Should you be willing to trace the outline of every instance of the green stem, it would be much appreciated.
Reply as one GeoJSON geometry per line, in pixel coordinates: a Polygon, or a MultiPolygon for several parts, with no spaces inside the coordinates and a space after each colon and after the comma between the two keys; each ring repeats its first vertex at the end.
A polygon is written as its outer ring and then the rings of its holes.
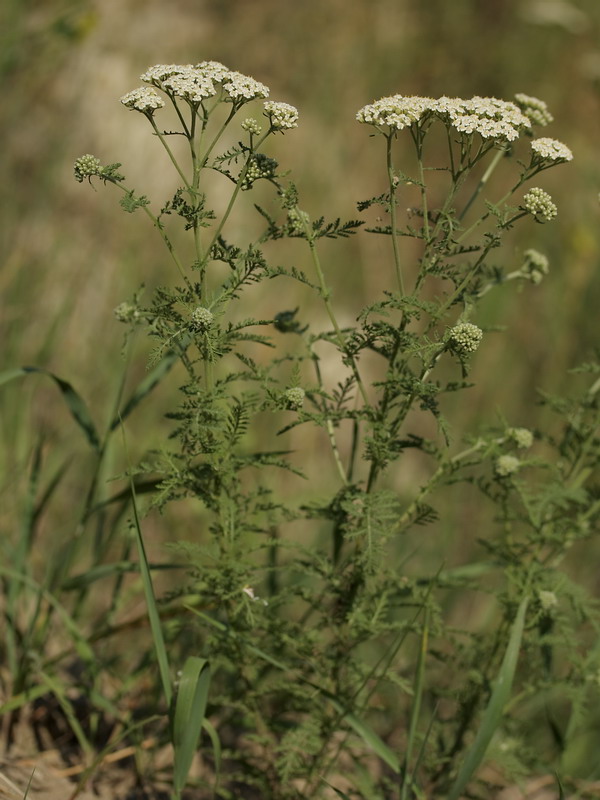
{"type": "MultiPolygon", "coordinates": [[[[325,401],[321,410],[324,414],[326,418],[326,428],[333,454],[335,465],[341,480],[344,485],[348,485],[349,481],[340,456],[335,435],[335,431],[333,423],[328,413],[325,401]]],[[[320,388],[323,389],[323,384],[322,377],[317,357],[308,345],[309,352],[314,364],[317,377],[317,381],[320,388]]]]}
{"type": "MultiPolygon", "coordinates": [[[[242,184],[247,172],[251,157],[259,148],[270,133],[270,128],[261,138],[258,142],[255,149],[250,153],[246,162],[240,173],[233,192],[227,207],[208,247],[203,258],[202,265],[204,267],[208,258],[224,227],[230,215],[238,195],[241,189],[242,184]]],[[[204,166],[204,159],[200,167],[204,166]]]]}
{"type": "Polygon", "coordinates": [[[153,118],[150,116],[149,118],[156,135],[157,135],[168,155],[175,168],[182,179],[186,188],[191,191],[191,187],[185,175],[180,167],[171,150],[163,134],[159,131],[153,118]]]}
{"type": "Polygon", "coordinates": [[[301,211],[296,207],[299,218],[303,220],[303,225],[310,251],[313,264],[318,277],[320,292],[324,302],[329,318],[334,330],[340,351],[346,355],[350,363],[352,371],[365,406],[369,406],[369,401],[367,393],[363,383],[354,357],[346,353],[346,344],[344,336],[339,326],[330,301],[330,291],[327,286],[316,247],[314,236],[301,211]]]}
{"type": "Polygon", "coordinates": [[[465,217],[468,211],[487,183],[506,151],[503,147],[497,151],[495,155],[468,201],[457,219],[461,220],[465,217]]]}
{"type": "Polygon", "coordinates": [[[421,489],[415,498],[405,510],[396,522],[396,529],[400,530],[404,524],[408,521],[418,506],[423,500],[435,487],[444,475],[456,467],[459,463],[475,453],[481,450],[486,443],[482,440],[478,440],[474,445],[451,458],[447,461],[440,465],[427,482],[421,489]]]}
{"type": "Polygon", "coordinates": [[[389,188],[389,208],[391,224],[391,231],[395,271],[399,289],[402,298],[405,293],[400,258],[398,239],[396,227],[397,223],[395,191],[396,193],[396,188],[394,180],[394,173],[392,159],[392,133],[386,137],[387,143],[386,152],[387,168],[389,188]]]}

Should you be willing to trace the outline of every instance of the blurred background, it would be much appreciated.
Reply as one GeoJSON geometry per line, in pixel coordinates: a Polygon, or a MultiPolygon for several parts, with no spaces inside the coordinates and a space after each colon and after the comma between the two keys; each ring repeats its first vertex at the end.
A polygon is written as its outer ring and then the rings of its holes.
{"type": "MultiPolygon", "coordinates": [[[[104,164],[120,161],[129,183],[161,204],[174,188],[172,172],[141,115],[128,113],[118,102],[121,95],[140,84],[139,74],[152,64],[218,60],[269,85],[272,99],[293,103],[300,110],[301,126],[272,144],[274,155],[294,174],[305,206],[313,216],[357,217],[355,202],[383,191],[384,164],[377,144],[355,120],[356,110],[379,97],[393,93],[456,96],[491,95],[510,100],[517,91],[545,99],[556,120],[544,134],[564,141],[574,151],[574,162],[543,174],[536,182],[552,194],[560,213],[553,225],[523,225],[505,245],[504,263],[516,269],[523,249],[530,246],[549,254],[552,273],[540,286],[508,287],[490,294],[477,321],[481,326],[505,325],[505,334],[491,337],[473,372],[477,387],[462,395],[452,414],[459,434],[478,418],[480,409],[503,414],[512,425],[534,426],[539,416],[535,389],[558,390],[569,387],[568,369],[588,358],[595,343],[600,299],[598,222],[600,178],[600,2],[592,0],[353,0],[124,0],[3,0],[0,11],[0,53],[2,157],[0,161],[1,369],[29,364],[46,368],[72,382],[87,401],[101,428],[113,396],[124,333],[111,311],[144,283],[149,287],[174,278],[167,256],[143,214],[124,215],[112,187],[92,189],[73,180],[73,160],[84,153],[94,153],[104,164]]],[[[37,377],[3,387],[0,396],[1,496],[8,519],[35,442],[42,436],[50,453],[72,453],[77,464],[86,447],[54,387],[37,377]]],[[[364,237],[326,249],[326,267],[338,306],[346,306],[348,320],[383,283],[375,260],[382,247],[364,237]]],[[[162,441],[162,416],[177,387],[159,389],[148,412],[140,412],[132,423],[139,452],[162,441]]],[[[281,288],[278,311],[297,305],[293,284],[281,288]]],[[[134,361],[133,375],[143,375],[148,351],[145,344],[134,361]]],[[[71,478],[74,498],[78,492],[76,469],[71,478]]]]}

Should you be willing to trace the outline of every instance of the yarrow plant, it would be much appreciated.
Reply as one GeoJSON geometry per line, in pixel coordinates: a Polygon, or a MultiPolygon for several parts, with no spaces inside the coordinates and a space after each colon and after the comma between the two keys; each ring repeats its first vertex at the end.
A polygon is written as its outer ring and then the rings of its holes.
{"type": "MultiPolygon", "coordinates": [[[[121,104],[145,118],[180,178],[180,188],[157,209],[127,184],[116,163],[106,167],[93,155],[75,161],[75,179],[111,183],[121,192],[124,210],[144,212],[166,246],[180,283],[157,291],[146,305],[138,297],[115,310],[118,321],[146,330],[155,345],[148,382],[157,382],[176,361],[180,364],[181,403],[169,413],[173,434],[131,472],[133,487],[146,473],[155,485],[154,507],[187,498],[193,541],[182,532],[176,549],[190,560],[189,578],[169,599],[181,597],[180,616],[196,628],[195,674],[200,685],[206,658],[213,673],[197,725],[184,748],[175,735],[175,792],[180,796],[203,720],[209,738],[200,740],[206,771],[206,797],[215,775],[219,797],[319,798],[337,795],[347,798],[491,797],[488,778],[477,770],[490,757],[498,771],[534,772],[547,757],[532,745],[504,758],[491,740],[522,741],[529,725],[541,725],[538,698],[561,684],[561,668],[548,666],[547,651],[558,648],[557,630],[575,640],[567,607],[574,592],[557,566],[573,538],[588,538],[598,518],[598,501],[592,502],[585,483],[599,446],[593,423],[599,382],[568,413],[579,420],[554,439],[508,424],[470,432],[462,444],[447,417],[447,394],[466,390],[489,341],[477,309],[481,297],[510,281],[538,283],[549,271],[546,257],[531,249],[503,270],[497,250],[516,223],[553,220],[558,210],[544,190],[530,187],[517,207],[508,204],[535,176],[573,158],[568,146],[549,138],[533,138],[534,128],[553,121],[544,102],[520,93],[515,99],[388,96],[362,107],[356,117],[383,147],[380,193],[356,204],[364,219],[314,218],[267,149],[273,134],[292,134],[300,122],[296,107],[270,99],[267,86],[211,60],[194,65],[155,65],[140,77],[146,85],[122,96],[121,104]],[[417,525],[436,532],[444,486],[468,483],[495,505],[498,533],[481,535],[487,557],[463,571],[437,563],[433,570],[413,564],[415,548],[407,544],[417,525]],[[346,238],[360,231],[390,240],[388,290],[366,300],[354,326],[341,326],[321,259],[320,239],[346,238]],[[494,591],[496,622],[490,631],[456,631],[444,614],[445,592],[494,591]],[[263,230],[254,241],[240,243],[231,213],[260,183],[273,189],[270,206],[255,205],[263,230]],[[280,307],[280,282],[311,290],[329,320],[323,329],[313,329],[305,308],[280,307]],[[307,267],[268,264],[269,241],[304,241],[307,267]],[[288,451],[287,439],[299,427],[310,448],[310,428],[326,443],[328,456],[288,451]],[[273,311],[263,320],[249,315],[246,290],[259,283],[273,311]],[[279,470],[315,488],[298,503],[273,477],[279,470]],[[215,173],[230,189],[228,204],[219,219],[208,203],[215,173]],[[426,480],[399,488],[394,476],[410,473],[416,451],[429,466],[426,480]],[[446,138],[447,162],[429,164],[426,144],[432,130],[446,138]],[[193,257],[182,256],[174,238],[174,220],[192,241],[193,257]],[[511,178],[500,198],[490,193],[494,172],[502,167],[511,178]],[[169,144],[174,135],[187,141],[187,158],[177,157],[169,144]],[[325,370],[324,352],[338,354],[335,379],[325,370]],[[413,238],[421,255],[412,264],[402,243],[413,238]],[[161,125],[161,115],[170,104],[179,129],[161,125]],[[536,450],[538,439],[559,456],[554,461],[536,450]],[[518,670],[518,652],[527,648],[527,671],[518,670]]],[[[172,716],[189,696],[179,687],[174,700],[163,660],[162,677],[172,716]]],[[[584,656],[570,665],[577,675],[586,670],[584,656]]]]}

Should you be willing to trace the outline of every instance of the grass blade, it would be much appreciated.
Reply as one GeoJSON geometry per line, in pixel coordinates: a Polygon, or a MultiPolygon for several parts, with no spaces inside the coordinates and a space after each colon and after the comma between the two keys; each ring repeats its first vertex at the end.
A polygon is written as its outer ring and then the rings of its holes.
{"type": "Polygon", "coordinates": [[[203,725],[208,696],[208,692],[210,681],[210,669],[208,660],[192,656],[187,659],[183,668],[175,701],[172,716],[172,740],[174,751],[174,788],[178,795],[184,788],[203,725]]]}
{"type": "Polygon", "coordinates": [[[520,604],[514,621],[512,625],[507,647],[490,700],[482,718],[481,725],[472,746],[468,752],[447,800],[459,800],[467,784],[482,761],[492,738],[501,723],[504,708],[510,696],[515,671],[522,638],[528,600],[525,596],[520,604]]]}
{"type": "Polygon", "coordinates": [[[401,800],[406,800],[409,790],[414,780],[414,770],[409,777],[410,761],[416,737],[417,724],[419,719],[424,686],[425,663],[427,652],[429,625],[429,609],[425,608],[425,614],[414,684],[412,710],[406,747],[406,751],[402,768],[402,781],[401,800]]]}
{"type": "Polygon", "coordinates": [[[158,663],[161,680],[167,705],[170,706],[172,699],[172,689],[168,659],[160,619],[153,588],[150,567],[145,550],[138,511],[134,485],[132,477],[130,481],[135,532],[140,561],[140,570],[147,608],[148,616],[158,663]]]}
{"type": "Polygon", "coordinates": [[[41,368],[31,367],[22,367],[0,373],[0,386],[19,377],[30,374],[42,374],[51,378],[58,387],[73,418],[84,433],[88,441],[96,450],[100,450],[100,440],[89,411],[84,401],[71,384],[51,372],[41,368]]]}

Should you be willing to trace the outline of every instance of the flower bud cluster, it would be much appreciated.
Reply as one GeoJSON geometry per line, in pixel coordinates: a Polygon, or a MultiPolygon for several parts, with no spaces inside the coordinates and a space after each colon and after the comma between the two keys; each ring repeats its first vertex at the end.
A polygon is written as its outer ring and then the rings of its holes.
{"type": "Polygon", "coordinates": [[[547,257],[538,251],[532,248],[524,251],[524,262],[521,268],[521,274],[535,284],[539,284],[542,280],[549,272],[549,263],[547,257]]]}
{"type": "Polygon", "coordinates": [[[521,465],[520,460],[514,456],[506,454],[498,457],[495,463],[495,472],[500,477],[507,477],[517,472],[521,465]]]}
{"type": "Polygon", "coordinates": [[[269,118],[272,129],[277,130],[292,129],[297,127],[298,121],[298,110],[292,105],[282,102],[268,101],[264,103],[265,113],[269,118]]]}
{"type": "Polygon", "coordinates": [[[77,159],[74,164],[74,174],[77,181],[82,182],[86,178],[101,174],[102,168],[100,160],[92,155],[86,154],[77,159]]]}
{"type": "Polygon", "coordinates": [[[310,222],[310,218],[307,212],[299,210],[296,208],[290,208],[288,211],[287,218],[288,228],[291,233],[301,233],[305,230],[305,226],[310,222]]]}
{"type": "Polygon", "coordinates": [[[300,387],[293,387],[286,390],[284,394],[284,398],[287,410],[300,410],[303,404],[305,396],[305,391],[300,387]]]}
{"type": "Polygon", "coordinates": [[[553,122],[553,116],[549,111],[546,103],[538,98],[527,95],[523,93],[515,94],[515,99],[516,103],[524,114],[529,118],[532,123],[544,127],[553,122]]]}
{"type": "Polygon", "coordinates": [[[524,196],[523,201],[523,207],[540,222],[549,221],[557,215],[558,211],[557,207],[552,200],[551,196],[541,188],[535,187],[529,190],[524,196]]]}
{"type": "Polygon", "coordinates": [[[113,313],[118,321],[124,323],[130,323],[138,321],[140,318],[140,313],[137,307],[127,302],[122,302],[115,308],[113,313]]]}
{"type": "Polygon", "coordinates": [[[461,356],[467,355],[476,351],[481,341],[483,334],[482,330],[477,326],[471,323],[465,322],[456,325],[449,330],[447,340],[452,350],[456,353],[461,356]]]}
{"type": "Polygon", "coordinates": [[[531,431],[525,428],[508,428],[507,434],[514,442],[519,449],[529,449],[533,443],[533,435],[531,431]]]}
{"type": "Polygon", "coordinates": [[[261,153],[255,153],[250,158],[246,169],[246,173],[241,184],[241,189],[246,190],[250,189],[254,182],[261,178],[271,178],[275,176],[278,165],[276,161],[261,153]]]}
{"type": "Polygon", "coordinates": [[[257,135],[261,134],[262,128],[258,121],[252,118],[246,118],[241,124],[242,129],[252,134],[257,135]]]}
{"type": "Polygon", "coordinates": [[[199,306],[192,312],[189,325],[190,329],[196,332],[203,333],[208,332],[214,320],[214,314],[207,308],[199,306]]]}

